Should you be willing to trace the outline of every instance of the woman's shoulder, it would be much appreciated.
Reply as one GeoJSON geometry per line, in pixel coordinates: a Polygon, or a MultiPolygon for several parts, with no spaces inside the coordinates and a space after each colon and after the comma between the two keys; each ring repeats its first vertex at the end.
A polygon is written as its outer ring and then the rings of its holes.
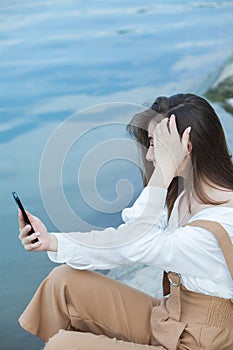
{"type": "Polygon", "coordinates": [[[195,216],[195,218],[197,217],[218,215],[222,216],[229,215],[229,216],[233,215],[233,206],[215,205],[216,206],[211,206],[203,209],[201,210],[192,217],[192,221],[195,216]]]}
{"type": "Polygon", "coordinates": [[[204,209],[199,212],[192,217],[189,221],[191,223],[192,221],[201,220],[205,220],[218,222],[220,224],[227,230],[229,234],[233,236],[233,207],[220,205],[221,206],[212,206],[204,209]]]}

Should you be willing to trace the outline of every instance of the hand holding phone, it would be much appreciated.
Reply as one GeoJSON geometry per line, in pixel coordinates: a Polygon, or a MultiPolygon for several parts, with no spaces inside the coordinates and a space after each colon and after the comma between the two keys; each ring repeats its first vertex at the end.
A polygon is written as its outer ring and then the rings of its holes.
{"type": "MultiPolygon", "coordinates": [[[[30,235],[35,232],[31,223],[21,202],[16,192],[12,192],[13,197],[22,213],[25,224],[26,225],[30,224],[29,225],[31,226],[31,230],[28,233],[28,235],[30,235]]],[[[34,243],[38,242],[38,238],[36,238],[36,239],[31,242],[34,243]]]]}

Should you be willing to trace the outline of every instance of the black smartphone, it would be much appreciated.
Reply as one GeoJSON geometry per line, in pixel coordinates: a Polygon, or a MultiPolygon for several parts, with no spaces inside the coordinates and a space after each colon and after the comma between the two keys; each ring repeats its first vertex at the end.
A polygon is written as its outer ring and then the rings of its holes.
{"type": "MultiPolygon", "coordinates": [[[[25,224],[25,225],[29,224],[31,226],[31,230],[28,233],[28,235],[30,235],[35,232],[31,223],[29,219],[21,202],[19,198],[19,197],[16,192],[12,192],[13,197],[18,206],[22,213],[25,224]]],[[[38,238],[36,238],[36,239],[31,242],[34,243],[38,241],[38,238]]]]}

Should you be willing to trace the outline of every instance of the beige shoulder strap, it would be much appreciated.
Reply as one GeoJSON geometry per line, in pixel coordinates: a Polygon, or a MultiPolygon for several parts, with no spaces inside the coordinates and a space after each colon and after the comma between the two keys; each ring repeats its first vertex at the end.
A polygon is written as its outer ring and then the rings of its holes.
{"type": "Polygon", "coordinates": [[[232,280],[233,278],[233,245],[231,240],[228,234],[224,228],[218,222],[205,220],[196,220],[192,222],[185,225],[186,226],[195,226],[203,228],[208,230],[214,234],[217,239],[219,244],[221,248],[227,264],[229,270],[231,274],[232,280]]]}

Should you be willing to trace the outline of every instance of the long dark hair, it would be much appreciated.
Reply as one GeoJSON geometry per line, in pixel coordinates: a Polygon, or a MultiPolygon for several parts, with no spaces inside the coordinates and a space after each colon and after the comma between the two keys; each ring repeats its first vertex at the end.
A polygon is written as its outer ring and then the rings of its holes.
{"type": "Polygon", "coordinates": [[[215,111],[206,100],[201,97],[193,95],[186,99],[185,103],[179,105],[169,110],[165,116],[169,118],[172,114],[176,115],[177,126],[179,134],[182,135],[184,131],[188,126],[192,127],[190,138],[192,146],[191,158],[192,166],[192,181],[193,189],[199,200],[203,203],[216,205],[226,203],[223,201],[216,201],[210,198],[205,192],[202,186],[203,182],[215,188],[220,187],[226,190],[233,190],[233,168],[232,157],[228,148],[221,123],[215,111]]]}
{"type": "MultiPolygon", "coordinates": [[[[146,186],[153,171],[153,165],[145,159],[146,153],[149,146],[148,135],[148,126],[151,120],[155,120],[158,124],[164,117],[169,117],[174,113],[176,116],[177,126],[180,136],[188,126],[192,127],[190,138],[192,145],[192,151],[191,155],[193,175],[193,189],[202,203],[209,204],[221,204],[225,202],[217,202],[208,197],[201,185],[203,180],[215,186],[219,186],[223,188],[233,190],[233,165],[230,153],[227,146],[225,136],[219,119],[214,110],[204,98],[188,93],[186,94],[177,94],[169,97],[161,96],[157,98],[150,108],[145,111],[134,116],[127,126],[127,130],[135,139],[138,143],[140,149],[144,170],[142,175],[144,184],[146,186]]],[[[169,186],[166,201],[168,209],[168,215],[170,216],[175,200],[184,188],[183,179],[180,177],[175,177],[169,186]]]]}

